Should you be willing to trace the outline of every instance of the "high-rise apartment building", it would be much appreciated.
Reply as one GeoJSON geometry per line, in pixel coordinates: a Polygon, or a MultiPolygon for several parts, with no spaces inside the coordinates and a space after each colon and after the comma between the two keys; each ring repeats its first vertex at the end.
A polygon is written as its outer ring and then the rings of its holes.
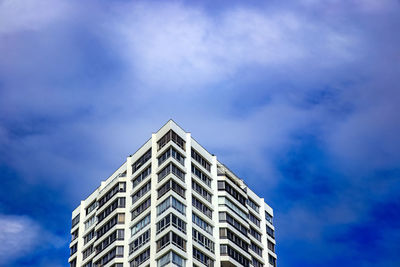
{"type": "Polygon", "coordinates": [[[198,143],[186,132],[170,120],[139,149],[132,155],[86,199],[72,212],[72,221],[69,265],[73,267],[95,267],[180,266],[207,266],[211,267],[254,266],[276,266],[275,244],[273,218],[273,210],[238,177],[198,143]]]}

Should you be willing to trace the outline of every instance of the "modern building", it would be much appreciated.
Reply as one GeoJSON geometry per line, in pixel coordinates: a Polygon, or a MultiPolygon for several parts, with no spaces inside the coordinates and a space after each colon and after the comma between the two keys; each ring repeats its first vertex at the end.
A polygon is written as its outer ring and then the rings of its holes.
{"type": "Polygon", "coordinates": [[[238,177],[211,154],[174,122],[170,120],[130,157],[87,198],[72,212],[72,221],[69,263],[71,267],[95,267],[180,266],[207,266],[211,267],[254,266],[276,266],[275,244],[273,218],[273,210],[238,177]]]}

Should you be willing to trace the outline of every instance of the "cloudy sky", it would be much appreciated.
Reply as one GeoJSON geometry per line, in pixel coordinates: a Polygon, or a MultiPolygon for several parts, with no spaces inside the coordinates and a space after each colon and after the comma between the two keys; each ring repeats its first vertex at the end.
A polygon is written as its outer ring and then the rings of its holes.
{"type": "Polygon", "coordinates": [[[202,1],[0,0],[0,266],[67,266],[71,211],[139,147],[171,117],[241,177],[275,209],[278,266],[400,266],[400,112],[400,2],[396,0],[202,1]]]}

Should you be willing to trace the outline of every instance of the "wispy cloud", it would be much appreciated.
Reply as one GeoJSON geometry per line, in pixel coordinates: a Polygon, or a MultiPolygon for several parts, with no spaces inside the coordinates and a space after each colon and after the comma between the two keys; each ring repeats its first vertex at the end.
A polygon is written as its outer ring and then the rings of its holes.
{"type": "Polygon", "coordinates": [[[49,26],[56,21],[59,21],[66,17],[70,4],[66,1],[49,1],[45,0],[35,1],[31,0],[25,1],[4,0],[0,2],[0,34],[15,34],[16,32],[31,31],[37,31],[49,26]]]}
{"type": "Polygon", "coordinates": [[[66,241],[49,232],[38,224],[37,222],[26,216],[15,216],[0,214],[0,242],[2,245],[0,249],[0,264],[7,264],[18,258],[31,253],[38,249],[41,249],[49,247],[60,247],[65,244],[66,241]]]}
{"type": "Polygon", "coordinates": [[[219,82],[237,79],[246,68],[255,65],[272,69],[290,65],[300,70],[303,63],[314,69],[333,67],[353,61],[356,56],[356,50],[359,43],[358,36],[348,29],[336,29],[290,10],[259,10],[252,8],[237,8],[229,9],[220,16],[213,16],[201,10],[176,3],[172,4],[153,5],[140,3],[128,5],[116,10],[112,17],[113,24],[109,25],[112,31],[117,31],[117,35],[111,35],[119,45],[122,57],[127,60],[133,71],[133,77],[144,83],[143,88],[157,88],[178,90],[191,90],[219,82]],[[327,60],[319,60],[323,56],[327,60]]]}

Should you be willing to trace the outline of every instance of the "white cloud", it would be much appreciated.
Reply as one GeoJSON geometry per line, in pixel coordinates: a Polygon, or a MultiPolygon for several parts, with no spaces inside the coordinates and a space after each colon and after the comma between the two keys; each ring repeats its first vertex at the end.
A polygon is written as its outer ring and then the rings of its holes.
{"type": "Polygon", "coordinates": [[[360,8],[362,11],[370,13],[374,13],[378,12],[387,11],[392,8],[398,8],[398,1],[394,0],[353,0],[352,2],[354,3],[356,7],[360,8]]]}
{"type": "MultiPolygon", "coordinates": [[[[132,108],[142,111],[146,119],[138,121],[141,126],[149,118],[167,116],[149,107],[140,109],[148,104],[150,98],[170,114],[179,114],[181,109],[185,111],[180,119],[198,117],[196,123],[203,127],[181,123],[199,134],[203,128],[224,130],[229,128],[230,134],[216,139],[213,130],[203,134],[215,148],[221,143],[231,145],[232,161],[239,163],[250,154],[255,158],[271,157],[290,142],[290,135],[298,129],[313,123],[330,124],[323,107],[308,110],[294,105],[287,100],[285,94],[294,94],[296,98],[303,98],[296,92],[318,90],[337,79],[336,71],[359,56],[359,43],[367,43],[350,25],[348,31],[329,22],[286,8],[274,9],[228,8],[217,15],[210,15],[204,10],[177,3],[157,3],[141,2],[115,5],[93,9],[98,15],[88,14],[93,20],[87,28],[103,36],[102,40],[108,51],[116,52],[116,57],[125,58],[130,68],[126,79],[118,81],[107,91],[96,87],[96,95],[89,103],[101,110],[120,101],[119,96],[131,99],[130,105],[122,107],[118,119],[111,117],[100,121],[87,121],[65,125],[52,133],[23,138],[15,144],[16,158],[27,150],[34,151],[40,163],[25,167],[28,172],[43,170],[48,158],[61,168],[76,166],[73,159],[68,159],[56,150],[60,147],[58,134],[62,132],[74,135],[84,135],[89,140],[99,140],[103,147],[111,149],[126,149],[122,138],[108,138],[116,135],[114,131],[133,118],[129,115],[132,108]],[[170,97],[165,104],[154,92],[200,88],[205,91],[211,91],[209,85],[215,83],[224,84],[242,82],[241,72],[253,67],[266,70],[265,74],[279,70],[285,73],[282,77],[270,77],[278,82],[289,81],[294,84],[294,89],[287,89],[282,86],[278,89],[270,88],[268,82],[263,81],[265,88],[256,91],[268,91],[274,100],[239,118],[205,104],[195,111],[190,109],[190,102],[177,106],[172,106],[170,97]],[[313,86],[304,86],[301,79],[309,79],[313,86]],[[45,150],[35,151],[38,146],[44,147],[45,141],[49,143],[45,150]],[[122,93],[118,90],[130,86],[131,91],[122,93]],[[104,136],[105,130],[110,128],[109,136],[104,136]],[[104,97],[101,101],[96,102],[97,97],[104,97]],[[82,128],[87,130],[64,130],[82,128]],[[111,102],[109,95],[116,97],[111,102]],[[266,156],[265,149],[269,152],[266,156]]],[[[15,108],[16,117],[22,117],[19,112],[49,116],[61,117],[77,110],[88,102],[84,94],[76,97],[62,87],[58,90],[44,82],[37,86],[18,84],[17,90],[10,89],[5,98],[8,105],[15,108]]],[[[40,12],[42,6],[52,7],[47,0],[43,0],[36,6],[29,0],[25,7],[19,0],[13,4],[9,1],[0,2],[10,15],[3,17],[6,31],[16,31],[38,25],[46,25],[60,17],[66,18],[69,9],[64,7],[67,3],[59,0],[56,7],[40,12]]],[[[263,171],[273,172],[274,166],[248,160],[250,164],[256,164],[263,171]]],[[[222,100],[221,105],[234,105],[234,100],[228,97],[222,100]]],[[[126,132],[130,134],[137,130],[137,125],[131,125],[126,132]]],[[[252,94],[253,88],[233,88],[252,94]]],[[[339,131],[351,132],[351,123],[349,128],[338,127],[339,131]]],[[[219,97],[218,92],[208,93],[210,97],[219,97]]],[[[71,46],[59,49],[67,54],[71,46]]],[[[68,60],[68,69],[77,67],[68,60]]],[[[263,71],[253,80],[262,80],[263,71]]],[[[42,71],[46,66],[42,66],[36,70],[41,73],[47,73],[42,71]]],[[[13,61],[20,67],[21,58],[13,61]]],[[[22,166],[19,161],[15,159],[15,166],[22,166]]],[[[4,69],[9,69],[10,63],[5,63],[4,69]]],[[[37,53],[47,55],[48,50],[37,53]]],[[[124,133],[125,138],[133,137],[124,133]]],[[[334,142],[342,142],[337,137],[334,142]]],[[[28,74],[36,71],[29,69],[28,74]]],[[[9,111],[10,117],[14,111],[9,111]]]]}
{"type": "Polygon", "coordinates": [[[116,42],[122,57],[126,58],[132,69],[134,78],[139,80],[144,88],[152,88],[156,90],[163,90],[168,89],[179,90],[204,87],[213,83],[224,81],[234,78],[249,66],[259,66],[271,68],[293,65],[298,69],[302,69],[305,63],[310,67],[317,69],[321,67],[334,66],[353,59],[357,42],[357,36],[329,27],[319,22],[287,10],[282,10],[271,12],[246,8],[225,10],[219,17],[210,16],[201,10],[175,3],[156,6],[149,4],[137,4],[129,5],[113,14],[113,24],[107,24],[112,31],[116,31],[116,35],[112,35],[116,42]],[[331,60],[320,60],[321,55],[331,60]]]}
{"type": "Polygon", "coordinates": [[[0,0],[0,33],[10,33],[27,30],[38,30],[64,17],[68,13],[69,5],[68,1],[60,1],[42,0],[38,1],[32,0],[0,0]]]}
{"type": "Polygon", "coordinates": [[[312,8],[324,8],[326,12],[346,12],[351,11],[349,12],[359,11],[371,14],[372,13],[377,13],[390,10],[392,8],[398,7],[398,1],[394,0],[349,0],[345,2],[341,0],[327,0],[323,1],[315,0],[302,0],[298,1],[305,6],[312,8]]]}
{"type": "Polygon", "coordinates": [[[0,214],[0,256],[0,264],[6,264],[33,251],[38,248],[42,247],[51,246],[60,247],[65,242],[58,237],[48,232],[35,221],[26,216],[13,216],[0,214]]]}

